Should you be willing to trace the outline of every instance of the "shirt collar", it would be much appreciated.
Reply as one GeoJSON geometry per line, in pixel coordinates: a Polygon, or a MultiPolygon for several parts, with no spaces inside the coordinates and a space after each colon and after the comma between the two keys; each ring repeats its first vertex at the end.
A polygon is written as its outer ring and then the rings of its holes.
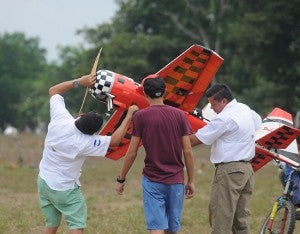
{"type": "Polygon", "coordinates": [[[237,104],[237,100],[235,99],[234,99],[228,103],[224,108],[224,109],[229,108],[234,105],[237,104]]]}

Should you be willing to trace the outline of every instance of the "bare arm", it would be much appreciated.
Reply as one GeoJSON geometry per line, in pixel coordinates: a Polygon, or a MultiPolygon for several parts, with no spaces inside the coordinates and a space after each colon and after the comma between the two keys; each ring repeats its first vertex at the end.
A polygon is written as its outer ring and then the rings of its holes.
{"type": "MultiPolygon", "coordinates": [[[[138,149],[141,139],[142,138],[138,137],[132,136],[129,147],[125,156],[124,159],[121,171],[119,177],[121,179],[125,179],[128,172],[132,166],[136,158],[138,149]]],[[[117,183],[116,190],[116,192],[120,195],[122,195],[124,191],[125,181],[122,183],[117,183]]]]}
{"type": "Polygon", "coordinates": [[[187,170],[187,174],[188,178],[187,183],[185,188],[185,192],[186,198],[191,198],[193,197],[195,192],[194,177],[194,162],[192,149],[190,141],[188,134],[187,136],[183,136],[182,140],[183,144],[183,152],[185,164],[187,170]]]}
{"type": "Polygon", "coordinates": [[[111,136],[110,146],[118,146],[121,142],[121,141],[125,135],[130,125],[133,114],[138,110],[138,107],[135,105],[133,105],[128,108],[128,109],[126,117],[124,119],[121,124],[114,132],[111,136]]]}
{"type": "Polygon", "coordinates": [[[85,75],[77,79],[73,80],[66,81],[55,85],[53,86],[49,89],[49,96],[51,97],[56,94],[62,94],[70,90],[70,89],[74,88],[74,81],[77,80],[79,86],[90,87],[94,85],[96,81],[96,74],[88,74],[90,75],[85,75]]]}
{"type": "Polygon", "coordinates": [[[191,134],[190,136],[189,134],[190,142],[192,147],[198,145],[203,143],[194,135],[196,134],[191,134]]]}

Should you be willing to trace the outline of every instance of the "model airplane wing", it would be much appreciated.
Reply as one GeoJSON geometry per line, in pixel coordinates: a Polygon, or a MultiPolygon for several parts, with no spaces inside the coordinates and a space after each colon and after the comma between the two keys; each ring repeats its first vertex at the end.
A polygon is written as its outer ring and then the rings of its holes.
{"type": "Polygon", "coordinates": [[[298,151],[296,140],[297,137],[300,136],[300,130],[296,128],[292,127],[292,116],[288,113],[279,108],[275,108],[268,116],[263,122],[262,127],[256,134],[256,152],[255,156],[251,161],[252,166],[255,172],[273,159],[276,159],[289,164],[290,165],[297,168],[300,167],[300,157],[298,151]]]}
{"type": "Polygon", "coordinates": [[[273,159],[275,159],[288,164],[292,167],[295,168],[300,168],[300,158],[299,154],[279,150],[271,151],[264,148],[256,147],[256,154],[254,159],[252,159],[251,163],[254,171],[256,171],[265,165],[273,159]]]}
{"type": "Polygon", "coordinates": [[[259,139],[255,142],[258,144],[265,147],[266,148],[286,149],[299,135],[300,130],[295,128],[284,125],[282,125],[276,129],[259,139]]]}
{"type": "MultiPolygon", "coordinates": [[[[128,111],[123,109],[119,108],[113,113],[113,114],[108,121],[101,130],[99,134],[102,135],[112,135],[113,132],[119,127],[126,115],[128,111]]],[[[132,126],[130,126],[127,132],[121,142],[119,146],[115,147],[109,147],[106,157],[111,159],[113,160],[117,160],[125,155],[126,152],[129,146],[132,130],[132,126]]]]}
{"type": "Polygon", "coordinates": [[[166,84],[165,103],[172,106],[177,107],[191,114],[197,105],[211,81],[224,60],[217,53],[207,48],[197,45],[193,45],[163,68],[156,73],[163,78],[166,84]]]}

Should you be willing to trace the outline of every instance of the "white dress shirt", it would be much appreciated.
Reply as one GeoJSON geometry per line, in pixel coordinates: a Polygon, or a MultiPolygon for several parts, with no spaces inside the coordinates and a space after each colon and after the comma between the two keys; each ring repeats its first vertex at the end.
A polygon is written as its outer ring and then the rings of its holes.
{"type": "Polygon", "coordinates": [[[50,122],[48,126],[48,132],[45,141],[43,156],[39,166],[40,171],[39,176],[44,180],[51,189],[62,191],[74,188],[76,182],[80,187],[79,178],[81,174],[81,168],[87,156],[105,156],[111,139],[111,136],[89,135],[83,134],[76,128],[74,119],[65,107],[64,98],[57,94],[50,97],[50,122]]]}
{"type": "Polygon", "coordinates": [[[237,161],[250,161],[255,155],[255,130],[259,129],[261,125],[261,117],[246,105],[238,102],[234,99],[226,105],[220,113],[205,126],[197,131],[195,135],[201,142],[207,145],[212,145],[211,152],[211,163],[217,163],[237,161]]]}

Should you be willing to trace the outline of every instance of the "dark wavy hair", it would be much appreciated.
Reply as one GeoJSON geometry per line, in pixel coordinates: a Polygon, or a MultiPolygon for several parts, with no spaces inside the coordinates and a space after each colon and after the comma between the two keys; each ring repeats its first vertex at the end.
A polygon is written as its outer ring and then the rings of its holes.
{"type": "Polygon", "coordinates": [[[227,85],[223,84],[215,84],[209,88],[206,92],[206,97],[213,97],[216,101],[220,101],[224,98],[228,100],[229,102],[233,100],[234,98],[232,93],[230,89],[227,85]]]}
{"type": "Polygon", "coordinates": [[[99,114],[94,111],[90,111],[92,112],[89,112],[80,116],[80,118],[75,121],[75,125],[81,132],[85,134],[92,135],[98,131],[99,131],[103,123],[103,117],[99,114]]]}

